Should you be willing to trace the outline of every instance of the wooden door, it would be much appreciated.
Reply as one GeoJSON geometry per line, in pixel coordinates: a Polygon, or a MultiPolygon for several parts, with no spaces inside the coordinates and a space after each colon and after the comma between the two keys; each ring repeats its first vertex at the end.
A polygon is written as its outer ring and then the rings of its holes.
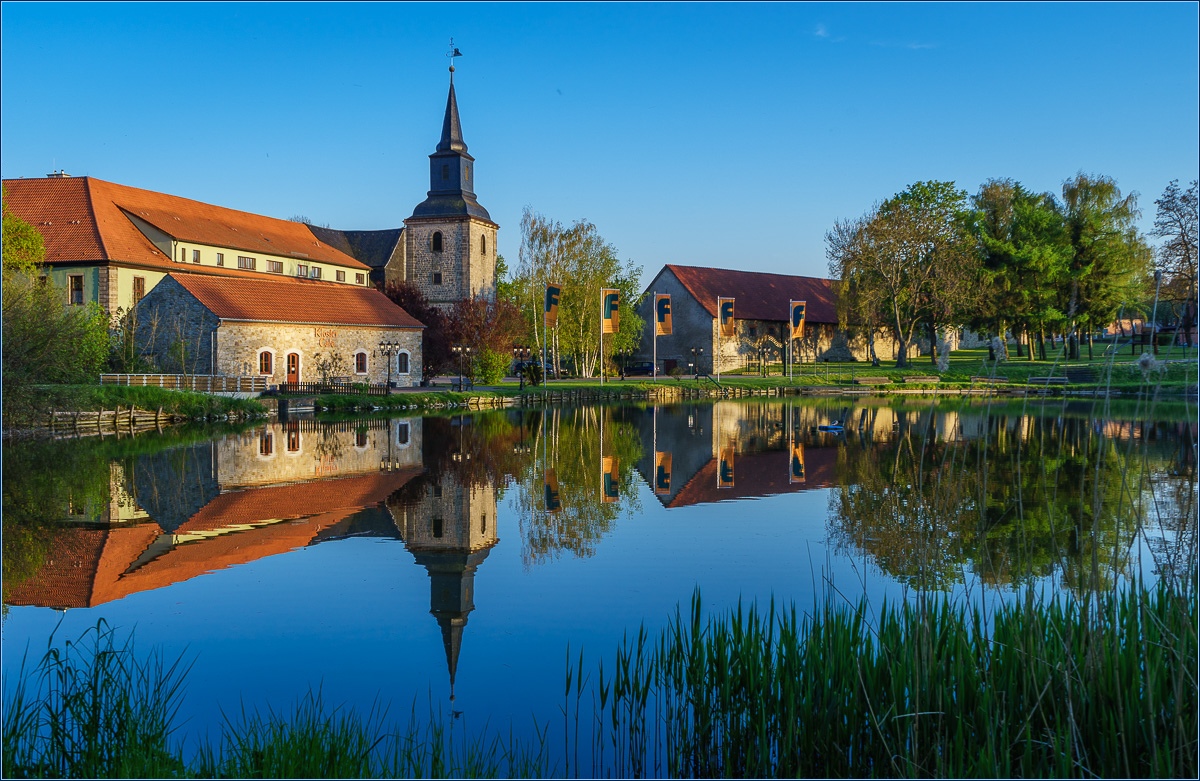
{"type": "Polygon", "coordinates": [[[300,383],[300,362],[299,355],[295,353],[289,353],[286,357],[287,376],[286,383],[300,383]]]}

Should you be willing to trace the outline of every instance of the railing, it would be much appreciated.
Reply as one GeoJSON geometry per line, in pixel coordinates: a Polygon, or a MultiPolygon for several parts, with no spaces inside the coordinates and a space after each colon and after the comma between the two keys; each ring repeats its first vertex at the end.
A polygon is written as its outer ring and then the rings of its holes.
{"type": "Polygon", "coordinates": [[[279,392],[284,393],[309,394],[313,395],[324,394],[339,394],[373,396],[389,396],[389,387],[385,384],[350,383],[336,382],[303,382],[301,383],[283,383],[279,385],[279,392]]]}
{"type": "Polygon", "coordinates": [[[101,374],[100,383],[130,386],[155,387],[167,389],[214,393],[225,392],[262,392],[267,390],[267,380],[263,377],[236,377],[217,375],[145,374],[101,374]]]}

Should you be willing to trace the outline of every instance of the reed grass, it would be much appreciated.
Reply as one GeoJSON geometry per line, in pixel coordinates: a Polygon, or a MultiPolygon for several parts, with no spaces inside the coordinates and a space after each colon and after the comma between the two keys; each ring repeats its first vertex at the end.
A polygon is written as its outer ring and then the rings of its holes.
{"type": "MultiPolygon", "coordinates": [[[[601,677],[596,700],[603,705],[592,775],[698,777],[1028,777],[1197,777],[1197,615],[1195,591],[1161,585],[1148,589],[1136,586],[1078,602],[1057,598],[1001,606],[987,623],[981,610],[952,603],[949,596],[883,606],[869,622],[865,601],[853,606],[827,600],[806,616],[791,607],[737,607],[720,616],[705,618],[699,593],[693,596],[689,613],[678,612],[655,641],[642,632],[626,638],[617,651],[612,675],[601,677]]],[[[575,706],[589,708],[582,696],[575,706]]]]}

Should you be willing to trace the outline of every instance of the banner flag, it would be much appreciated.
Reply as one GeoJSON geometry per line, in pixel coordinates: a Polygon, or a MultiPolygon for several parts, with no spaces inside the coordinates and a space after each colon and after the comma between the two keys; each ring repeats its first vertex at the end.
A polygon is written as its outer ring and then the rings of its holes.
{"type": "Polygon", "coordinates": [[[561,287],[556,284],[546,284],[544,312],[544,326],[548,328],[556,327],[561,287]]]}
{"type": "Polygon", "coordinates": [[[602,334],[613,334],[618,333],[619,323],[619,289],[601,289],[602,307],[602,334]]]}
{"type": "Polygon", "coordinates": [[[559,487],[554,468],[545,469],[544,476],[544,485],[545,507],[548,512],[555,513],[561,511],[561,502],[559,494],[559,487]]]}
{"type": "Polygon", "coordinates": [[[791,447],[791,453],[789,479],[789,483],[800,483],[805,482],[805,469],[803,444],[797,443],[791,447]]]}
{"type": "Polygon", "coordinates": [[[607,503],[617,502],[619,499],[619,475],[618,458],[606,456],[602,458],[602,502],[607,503]]]}
{"type": "Polygon", "coordinates": [[[655,453],[655,476],[653,489],[656,495],[664,495],[669,494],[671,489],[672,469],[672,453],[668,451],[655,453]]]}
{"type": "Polygon", "coordinates": [[[718,313],[720,328],[720,333],[722,337],[731,337],[735,336],[734,310],[734,299],[718,297],[718,313]]]}
{"type": "Polygon", "coordinates": [[[655,315],[655,336],[669,336],[673,334],[672,323],[672,316],[670,294],[657,294],[655,297],[655,303],[654,307],[655,315]]]}
{"type": "Polygon", "coordinates": [[[718,463],[718,488],[730,488],[734,487],[734,446],[731,444],[723,448],[721,451],[718,463]]]}
{"type": "Polygon", "coordinates": [[[790,305],[791,339],[797,339],[803,337],[804,326],[806,313],[806,301],[796,301],[792,300],[790,305]]]}

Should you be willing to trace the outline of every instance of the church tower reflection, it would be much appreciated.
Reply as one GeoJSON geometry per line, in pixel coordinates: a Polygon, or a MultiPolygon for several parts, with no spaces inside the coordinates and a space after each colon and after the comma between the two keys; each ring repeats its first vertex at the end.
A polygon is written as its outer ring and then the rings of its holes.
{"type": "MultiPolygon", "coordinates": [[[[497,499],[495,488],[491,484],[471,479],[468,463],[471,454],[460,448],[451,453],[427,453],[430,470],[388,499],[388,507],[402,539],[417,563],[427,570],[430,580],[430,610],[441,630],[450,684],[450,696],[453,701],[458,662],[469,614],[474,610],[475,576],[477,570],[499,540],[496,527],[497,499]]],[[[454,444],[454,437],[426,438],[428,450],[454,444]]]]}

